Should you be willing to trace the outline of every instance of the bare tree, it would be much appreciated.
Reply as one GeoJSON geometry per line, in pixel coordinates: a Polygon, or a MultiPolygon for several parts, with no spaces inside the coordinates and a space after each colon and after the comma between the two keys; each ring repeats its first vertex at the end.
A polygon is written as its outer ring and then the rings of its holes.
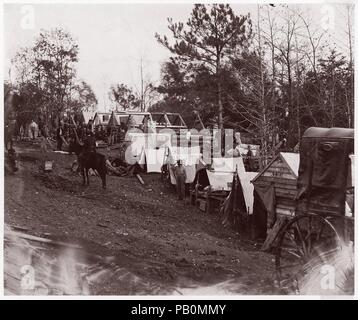
{"type": "Polygon", "coordinates": [[[353,24],[352,17],[354,10],[354,6],[351,4],[346,4],[347,18],[347,33],[348,37],[349,55],[349,68],[350,78],[349,80],[350,88],[349,92],[346,88],[347,113],[348,115],[348,127],[352,127],[353,125],[353,121],[354,99],[354,71],[353,48],[353,41],[354,43],[353,35],[353,24]]]}
{"type": "Polygon", "coordinates": [[[276,69],[275,61],[281,68],[281,74],[280,85],[285,96],[285,115],[287,123],[287,130],[286,134],[288,146],[292,148],[295,143],[295,137],[297,134],[298,129],[297,118],[297,106],[295,107],[294,99],[295,81],[295,67],[297,68],[298,61],[303,58],[296,53],[299,49],[296,44],[295,37],[302,28],[299,22],[299,18],[297,14],[287,6],[282,6],[276,9],[276,17],[279,17],[281,27],[274,31],[270,14],[269,16],[269,29],[268,40],[267,42],[271,48],[271,52],[273,61],[272,63],[275,71],[276,69]]]}

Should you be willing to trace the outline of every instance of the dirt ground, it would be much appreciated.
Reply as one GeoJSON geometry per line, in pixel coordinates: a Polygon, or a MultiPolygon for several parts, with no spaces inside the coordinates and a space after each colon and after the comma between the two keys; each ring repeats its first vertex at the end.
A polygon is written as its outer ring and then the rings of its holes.
{"type": "MultiPolygon", "coordinates": [[[[274,267],[273,256],[259,251],[260,245],[253,242],[240,240],[238,234],[220,224],[217,214],[208,215],[186,202],[177,200],[174,190],[163,184],[159,174],[141,174],[146,185],[141,185],[135,176],[120,177],[108,176],[106,191],[101,188],[100,177],[90,177],[91,185],[87,187],[81,185],[81,177],[71,171],[71,165],[76,156],[51,152],[48,157],[55,162],[52,173],[45,173],[41,167],[41,155],[37,143],[26,142],[15,146],[19,156],[19,172],[5,175],[5,225],[33,236],[46,237],[77,245],[76,256],[86,256],[86,263],[90,294],[96,295],[177,294],[278,294],[273,285],[274,279],[274,267]]],[[[6,250],[5,255],[5,263],[11,259],[11,250],[6,250]]]]}

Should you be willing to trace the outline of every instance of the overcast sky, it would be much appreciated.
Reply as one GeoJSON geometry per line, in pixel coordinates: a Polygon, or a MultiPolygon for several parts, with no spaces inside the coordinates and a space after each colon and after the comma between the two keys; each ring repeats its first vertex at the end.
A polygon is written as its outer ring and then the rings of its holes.
{"type": "MultiPolygon", "coordinates": [[[[186,21],[192,9],[192,4],[178,3],[174,4],[34,4],[34,28],[25,29],[21,26],[23,5],[13,4],[6,4],[4,12],[4,54],[5,61],[4,65],[5,79],[9,78],[10,61],[20,47],[32,45],[40,30],[58,27],[64,27],[69,31],[79,44],[79,62],[77,68],[79,77],[91,85],[99,101],[98,109],[103,110],[105,105],[109,105],[108,94],[110,85],[116,83],[125,83],[132,87],[138,87],[140,82],[140,60],[143,58],[144,78],[154,81],[158,81],[160,76],[160,66],[169,56],[168,50],[158,44],[154,37],[155,33],[170,35],[167,25],[167,18],[172,17],[174,21],[186,21]]],[[[233,8],[237,14],[247,14],[249,11],[255,20],[257,5],[240,5],[234,4],[233,8]]],[[[306,6],[319,20],[321,13],[321,5],[306,6]]],[[[336,24],[341,25],[345,23],[337,13],[336,24]]]]}

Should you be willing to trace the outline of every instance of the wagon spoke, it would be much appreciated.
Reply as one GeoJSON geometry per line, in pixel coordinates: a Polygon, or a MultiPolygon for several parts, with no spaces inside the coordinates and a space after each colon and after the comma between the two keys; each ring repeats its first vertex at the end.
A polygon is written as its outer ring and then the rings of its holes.
{"type": "Polygon", "coordinates": [[[300,262],[295,263],[286,265],[281,265],[280,268],[281,269],[293,268],[298,266],[302,266],[302,263],[300,262]]]}
{"type": "Polygon", "coordinates": [[[298,220],[297,220],[295,224],[297,232],[301,241],[302,247],[303,252],[304,256],[308,255],[306,247],[304,240],[298,220]]]}
{"type": "Polygon", "coordinates": [[[308,226],[308,230],[307,234],[305,238],[305,243],[307,240],[307,247],[308,253],[311,253],[311,248],[312,244],[311,240],[311,236],[313,232],[312,220],[312,216],[309,217],[308,226]]]}
{"type": "Polygon", "coordinates": [[[302,258],[303,257],[302,252],[300,249],[298,252],[297,248],[293,250],[295,250],[296,251],[290,250],[286,250],[287,252],[288,253],[298,258],[302,258]]]}
{"type": "Polygon", "coordinates": [[[307,234],[305,238],[305,241],[309,239],[310,235],[311,235],[313,230],[312,225],[312,217],[309,217],[308,224],[308,230],[307,234]]]}
{"type": "Polygon", "coordinates": [[[324,225],[326,224],[322,223],[320,226],[320,229],[318,233],[317,232],[316,241],[318,242],[320,239],[323,233],[324,225]]]}
{"type": "Polygon", "coordinates": [[[287,235],[292,242],[295,243],[295,240],[293,234],[288,232],[287,235]]]}
{"type": "Polygon", "coordinates": [[[302,257],[304,254],[304,253],[300,247],[298,246],[296,241],[294,238],[293,234],[289,232],[287,232],[287,242],[284,243],[282,247],[285,251],[290,253],[298,257],[302,257]],[[297,253],[296,255],[294,252],[295,250],[297,253]]]}

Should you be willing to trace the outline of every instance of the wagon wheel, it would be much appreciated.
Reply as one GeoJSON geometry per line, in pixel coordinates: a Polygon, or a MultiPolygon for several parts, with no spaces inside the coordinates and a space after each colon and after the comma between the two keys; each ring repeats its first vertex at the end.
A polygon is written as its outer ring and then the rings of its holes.
{"type": "Polygon", "coordinates": [[[277,280],[281,288],[299,290],[299,282],[312,268],[312,260],[316,264],[324,264],[328,256],[341,247],[341,240],[335,228],[329,220],[330,219],[314,214],[306,214],[297,216],[289,221],[282,229],[279,235],[275,259],[277,280]]]}

